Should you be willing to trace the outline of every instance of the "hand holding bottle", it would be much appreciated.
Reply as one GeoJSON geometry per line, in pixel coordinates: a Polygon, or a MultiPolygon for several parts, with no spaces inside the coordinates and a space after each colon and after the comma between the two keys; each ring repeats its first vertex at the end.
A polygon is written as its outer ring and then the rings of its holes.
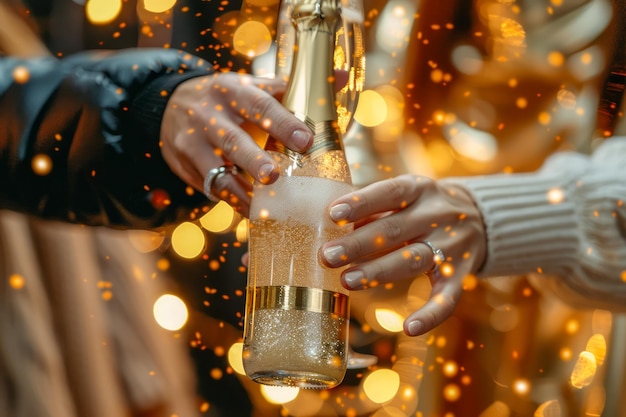
{"type": "MultiPolygon", "coordinates": [[[[234,165],[248,172],[253,179],[262,183],[272,183],[279,177],[278,164],[256,142],[253,137],[259,130],[271,135],[292,150],[303,151],[309,148],[313,140],[313,136],[307,126],[282,106],[275,97],[284,91],[285,83],[279,80],[267,79],[233,73],[219,73],[205,77],[193,78],[184,82],[174,90],[164,114],[161,126],[162,153],[170,168],[185,181],[198,190],[203,190],[203,180],[210,170],[226,163],[234,165]]],[[[231,205],[243,214],[248,215],[250,199],[251,183],[241,175],[223,175],[215,178],[214,189],[219,191],[231,205]]]]}
{"type": "Polygon", "coordinates": [[[330,216],[337,223],[353,222],[355,231],[326,243],[321,247],[321,257],[328,266],[337,267],[353,264],[342,273],[341,279],[344,286],[352,291],[367,288],[375,284],[390,283],[405,279],[412,279],[420,274],[427,273],[433,283],[430,298],[424,306],[407,317],[404,324],[405,333],[414,336],[425,333],[439,325],[452,314],[462,294],[464,278],[470,274],[475,274],[483,263],[486,251],[486,235],[479,210],[464,189],[459,186],[414,175],[404,175],[372,184],[333,201],[330,206],[330,216]],[[444,259],[436,259],[438,249],[444,259]]]}

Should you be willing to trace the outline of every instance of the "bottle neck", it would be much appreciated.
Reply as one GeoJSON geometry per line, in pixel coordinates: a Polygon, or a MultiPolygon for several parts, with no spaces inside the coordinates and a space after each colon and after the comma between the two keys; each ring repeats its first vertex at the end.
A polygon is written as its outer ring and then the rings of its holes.
{"type": "Polygon", "coordinates": [[[333,65],[335,37],[341,21],[339,6],[335,0],[294,0],[291,19],[295,29],[295,43],[293,64],[289,81],[283,100],[283,105],[310,128],[314,135],[314,143],[306,153],[299,153],[290,150],[273,138],[268,139],[266,149],[287,154],[294,162],[302,163],[307,159],[328,151],[343,150],[341,135],[337,122],[337,111],[335,101],[334,74],[333,65]]]}

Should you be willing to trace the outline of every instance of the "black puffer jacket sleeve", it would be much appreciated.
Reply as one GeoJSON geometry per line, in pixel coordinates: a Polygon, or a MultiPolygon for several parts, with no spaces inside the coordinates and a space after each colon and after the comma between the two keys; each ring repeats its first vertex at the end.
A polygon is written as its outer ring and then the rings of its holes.
{"type": "Polygon", "coordinates": [[[193,209],[207,203],[202,193],[195,192],[172,173],[162,158],[159,149],[160,122],[169,96],[179,83],[189,78],[208,74],[212,71],[203,60],[180,51],[164,49],[130,49],[121,51],[98,51],[82,53],[62,59],[48,58],[22,60],[10,57],[0,57],[0,208],[8,208],[46,218],[90,225],[101,225],[120,228],[153,228],[185,219],[193,209]]]}

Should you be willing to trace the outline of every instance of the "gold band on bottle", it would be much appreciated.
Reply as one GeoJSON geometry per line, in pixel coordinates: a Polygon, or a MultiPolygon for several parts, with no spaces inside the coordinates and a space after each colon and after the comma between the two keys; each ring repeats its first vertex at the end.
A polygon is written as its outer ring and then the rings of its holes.
{"type": "Polygon", "coordinates": [[[264,286],[253,288],[248,287],[248,298],[253,300],[255,310],[266,309],[301,310],[322,313],[329,313],[342,318],[348,318],[348,296],[340,293],[316,288],[289,286],[264,286]]]}

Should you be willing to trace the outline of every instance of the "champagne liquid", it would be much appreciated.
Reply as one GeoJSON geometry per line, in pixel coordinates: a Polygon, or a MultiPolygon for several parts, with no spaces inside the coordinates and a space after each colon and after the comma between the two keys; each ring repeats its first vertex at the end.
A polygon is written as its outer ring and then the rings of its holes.
{"type": "MultiPolygon", "coordinates": [[[[318,251],[323,242],[340,236],[352,229],[340,227],[330,220],[327,211],[328,204],[336,197],[352,190],[350,185],[336,181],[311,177],[282,177],[270,186],[260,186],[256,189],[251,210],[250,241],[250,265],[248,275],[248,288],[280,286],[318,288],[335,293],[348,294],[340,283],[341,269],[329,269],[319,262],[318,251]]],[[[300,307],[279,306],[275,308],[259,307],[249,292],[246,302],[246,318],[243,361],[247,375],[254,380],[265,384],[295,386],[306,388],[324,388],[336,385],[342,381],[346,368],[346,350],[348,317],[341,317],[330,311],[308,311],[300,307]]]]}

